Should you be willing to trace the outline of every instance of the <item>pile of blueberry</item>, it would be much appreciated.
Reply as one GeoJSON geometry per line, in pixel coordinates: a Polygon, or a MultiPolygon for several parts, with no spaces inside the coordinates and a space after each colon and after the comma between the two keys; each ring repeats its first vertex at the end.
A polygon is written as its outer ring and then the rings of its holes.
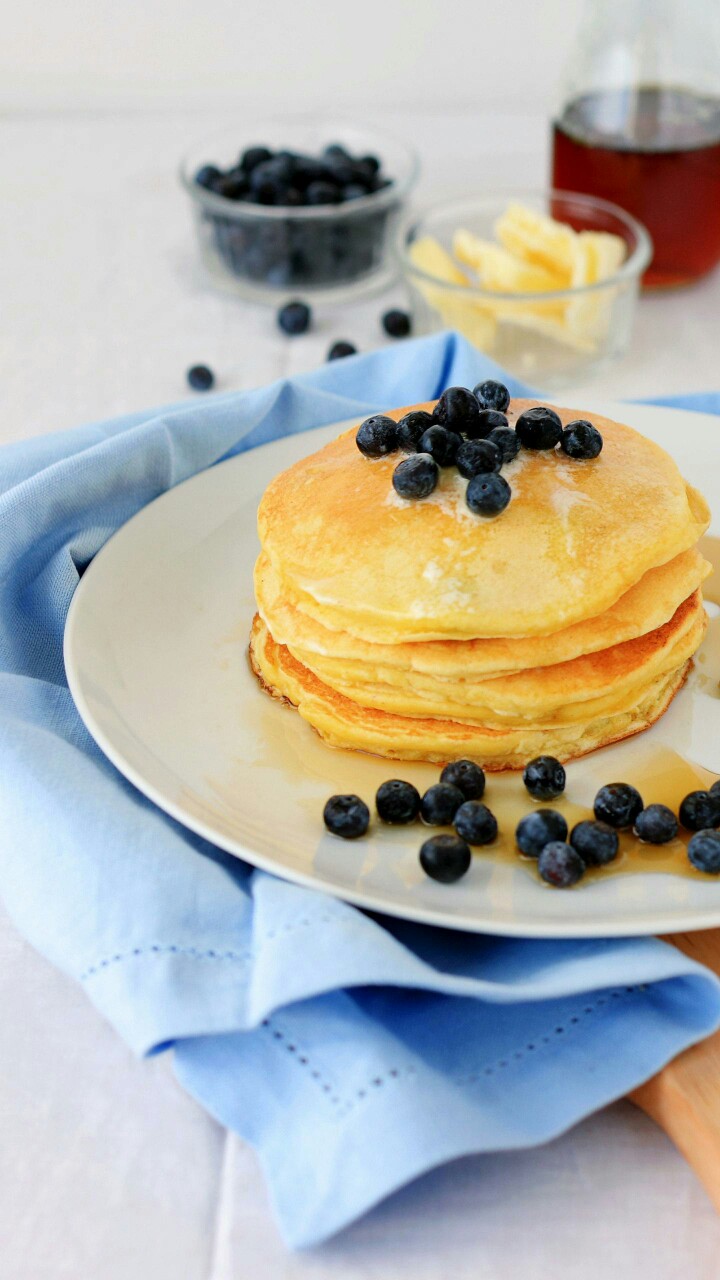
{"type": "Polygon", "coordinates": [[[513,460],[521,449],[550,450],[559,446],[571,458],[582,460],[597,458],[603,446],[602,436],[590,422],[578,419],[563,429],[559,416],[551,407],[537,406],[519,415],[513,431],[505,414],[510,401],[509,389],[495,380],[485,380],[471,390],[452,386],[441,395],[432,413],[414,409],[396,423],[386,415],[373,415],[359,426],[356,437],[358,449],[368,458],[380,458],[401,450],[411,456],[397,464],[391,481],[400,498],[417,499],[428,497],[437,486],[441,468],[454,465],[467,481],[466,505],[478,516],[497,516],[507,507],[511,497],[510,485],[500,473],[503,466],[513,460]]]}
{"type": "Polygon", "coordinates": [[[242,205],[267,206],[290,210],[325,208],[330,216],[336,206],[349,206],[360,199],[392,187],[393,181],[383,173],[381,162],[375,155],[352,156],[342,145],[333,142],[316,157],[287,150],[272,151],[263,145],[246,148],[233,166],[224,170],[213,164],[205,164],[195,173],[195,184],[235,206],[227,217],[206,207],[201,216],[225,265],[235,274],[250,281],[280,287],[339,283],[357,278],[380,264],[387,221],[394,202],[384,202],[381,209],[361,207],[353,217],[342,219],[294,216],[286,218],[261,219],[241,216],[242,205]]]}
{"type": "MultiPolygon", "coordinates": [[[[693,833],[687,847],[688,858],[694,867],[709,874],[720,874],[720,781],[706,791],[693,791],[682,801],[678,818],[665,804],[645,805],[637,789],[626,783],[614,783],[601,787],[594,800],[594,818],[578,822],[569,834],[566,820],[558,810],[539,807],[521,819],[515,833],[518,852],[537,861],[540,878],[559,889],[574,886],[583,876],[587,868],[606,865],[617,857],[619,846],[618,831],[630,828],[642,843],[662,845],[676,838],[680,825],[693,833]]],[[[471,864],[471,846],[489,845],[498,835],[498,823],[492,812],[482,801],[486,783],[484,771],[471,760],[460,760],[446,765],[438,781],[421,796],[413,784],[396,778],[381,784],[376,794],[376,812],[382,822],[395,825],[415,822],[419,817],[427,826],[454,826],[455,833],[431,836],[420,847],[419,860],[428,877],[450,884],[465,875],[471,864]]],[[[370,809],[358,795],[333,795],[326,803],[323,816],[327,831],[349,840],[365,835],[370,823],[370,809]]],[[[522,779],[532,798],[541,801],[555,800],[565,791],[566,775],[563,765],[552,756],[539,756],[526,765],[522,779]]]]}

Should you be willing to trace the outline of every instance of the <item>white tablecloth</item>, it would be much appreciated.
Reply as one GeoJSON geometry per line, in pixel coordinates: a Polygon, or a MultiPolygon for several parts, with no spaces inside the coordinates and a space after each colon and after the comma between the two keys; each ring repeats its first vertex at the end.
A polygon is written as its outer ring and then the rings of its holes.
{"type": "MultiPolygon", "coordinates": [[[[548,1147],[526,1153],[464,1160],[426,1176],[320,1251],[290,1256],[278,1239],[253,1151],[213,1122],[174,1082],[167,1058],[137,1063],[76,987],[34,953],[0,915],[0,1277],[16,1280],[431,1280],[555,1280],[575,1274],[583,1279],[716,1280],[720,1272],[720,1222],[691,1173],[661,1133],[629,1104],[620,1103],[548,1147]]],[[[317,308],[314,332],[292,341],[278,335],[271,310],[248,309],[206,287],[194,261],[188,215],[174,180],[175,161],[188,141],[226,123],[202,115],[159,114],[6,120],[0,124],[4,176],[0,212],[0,304],[4,319],[0,358],[3,442],[183,397],[185,368],[206,361],[217,371],[218,389],[242,388],[318,364],[332,340],[344,336],[366,350],[384,340],[377,317],[402,291],[346,308],[317,308]]],[[[632,352],[593,385],[568,388],[562,398],[581,407],[584,394],[639,397],[718,387],[720,273],[692,291],[644,299],[632,352]]],[[[419,144],[425,169],[424,195],[455,195],[468,188],[542,183],[545,170],[544,122],[523,117],[435,116],[387,122],[419,144]]]]}

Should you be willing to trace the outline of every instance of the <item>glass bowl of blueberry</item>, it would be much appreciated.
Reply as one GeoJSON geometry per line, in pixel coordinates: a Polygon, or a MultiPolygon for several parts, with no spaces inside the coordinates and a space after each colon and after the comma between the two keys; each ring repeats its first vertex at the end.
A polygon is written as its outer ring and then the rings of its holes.
{"type": "Polygon", "coordinates": [[[543,388],[561,387],[593,374],[628,350],[641,279],[652,254],[652,243],[646,229],[620,207],[595,197],[558,190],[534,191],[516,190],[444,203],[407,218],[399,229],[396,248],[411,300],[413,332],[419,334],[454,328],[508,371],[543,388]]]}
{"type": "Polygon", "coordinates": [[[275,304],[295,292],[329,295],[339,300],[384,287],[398,270],[391,250],[397,222],[419,171],[415,153],[403,143],[382,132],[329,121],[287,120],[271,122],[225,134],[193,148],[181,164],[180,179],[190,198],[201,256],[206,269],[217,284],[247,299],[275,304]]]}

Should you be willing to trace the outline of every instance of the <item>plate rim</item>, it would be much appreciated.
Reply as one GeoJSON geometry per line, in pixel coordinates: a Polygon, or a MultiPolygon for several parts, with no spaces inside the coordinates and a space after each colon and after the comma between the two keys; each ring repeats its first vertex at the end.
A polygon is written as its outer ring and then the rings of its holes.
{"type": "MultiPolygon", "coordinates": [[[[168,797],[123,754],[96,719],[83,691],[82,676],[75,660],[75,637],[86,599],[98,573],[103,571],[106,551],[151,508],[208,473],[238,463],[243,453],[224,459],[193,474],[147,503],[114,531],[93,558],[73,593],[64,625],[62,655],[68,687],[80,719],[97,746],[122,776],[163,812],[209,843],[265,872],[375,913],[436,927],[477,934],[545,940],[569,940],[649,936],[670,932],[695,932],[720,926],[720,901],[716,910],[699,921],[695,911],[687,915],[658,916],[651,922],[639,928],[625,920],[609,921],[600,930],[594,922],[570,921],[561,934],[550,932],[546,923],[481,922],[469,915],[448,916],[440,909],[400,902],[389,905],[384,896],[325,882],[315,874],[280,866],[272,858],[221,832],[168,797]]],[[[677,407],[650,405],[640,402],[620,402],[597,397],[585,409],[609,417],[627,409],[645,409],[670,417],[691,413],[708,430],[720,431],[720,422],[715,415],[677,407]]],[[[311,440],[316,433],[346,429],[358,419],[354,417],[310,428],[261,444],[246,452],[275,449],[279,452],[287,441],[305,436],[311,440]]]]}

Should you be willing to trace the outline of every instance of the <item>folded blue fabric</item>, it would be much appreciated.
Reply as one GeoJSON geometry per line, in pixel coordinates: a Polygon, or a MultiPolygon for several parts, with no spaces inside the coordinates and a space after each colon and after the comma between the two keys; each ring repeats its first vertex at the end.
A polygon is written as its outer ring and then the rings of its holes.
{"type": "Polygon", "coordinates": [[[139,1053],[173,1046],[178,1077],[219,1120],[241,1132],[258,1149],[284,1238],[294,1247],[318,1243],[427,1168],[468,1152],[516,1148],[545,1141],[654,1073],[664,1062],[720,1025],[720,984],[708,973],[656,939],[540,943],[472,936],[371,917],[344,903],[258,872],[191,834],[144,799],[107,761],[80,723],[64,679],[62,629],[79,575],[111,533],[149,500],[200,469],[279,436],[398,404],[434,398],[450,383],[469,385],[500,372],[459,338],[443,334],[326,366],[315,373],[245,394],[222,396],[8,447],[0,453],[0,790],[3,826],[0,890],[18,926],[41,951],[84,986],[90,999],[139,1053]]]}

